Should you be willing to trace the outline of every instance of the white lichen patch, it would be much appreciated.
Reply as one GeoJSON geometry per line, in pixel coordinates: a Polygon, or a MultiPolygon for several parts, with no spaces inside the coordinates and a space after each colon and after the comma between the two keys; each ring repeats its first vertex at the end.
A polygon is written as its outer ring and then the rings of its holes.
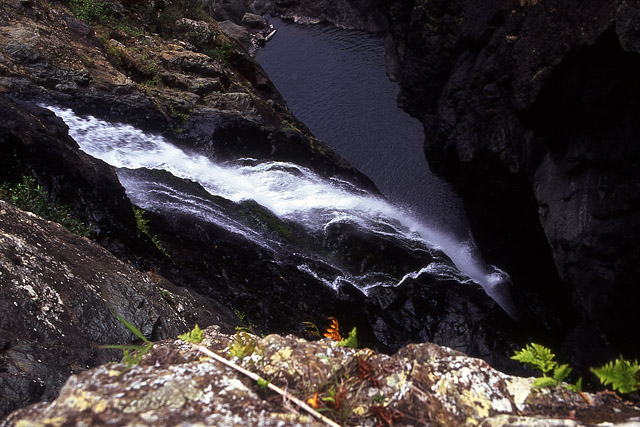
{"type": "Polygon", "coordinates": [[[529,396],[531,392],[533,384],[533,378],[510,377],[507,381],[507,387],[508,391],[512,397],[512,400],[516,406],[519,411],[523,411],[525,408],[525,401],[529,396]]]}
{"type": "Polygon", "coordinates": [[[433,382],[432,390],[438,397],[447,411],[456,415],[467,414],[471,415],[465,422],[469,424],[474,424],[490,415],[490,409],[494,413],[511,413],[513,409],[514,392],[518,394],[517,400],[521,405],[528,394],[526,385],[530,391],[531,386],[527,381],[518,383],[509,388],[511,377],[493,369],[484,361],[467,357],[459,357],[455,358],[447,358],[434,362],[429,376],[433,382]]]}

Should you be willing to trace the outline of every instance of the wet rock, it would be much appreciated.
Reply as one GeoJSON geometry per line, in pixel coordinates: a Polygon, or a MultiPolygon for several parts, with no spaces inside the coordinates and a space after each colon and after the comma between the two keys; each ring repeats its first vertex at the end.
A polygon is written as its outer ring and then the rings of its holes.
{"type": "MultiPolygon", "coordinates": [[[[185,146],[218,161],[226,161],[249,157],[262,160],[270,160],[290,162],[312,169],[322,176],[336,176],[358,184],[361,188],[374,189],[373,185],[367,177],[354,169],[326,145],[298,131],[292,130],[283,131],[278,129],[262,127],[260,123],[238,115],[237,111],[231,112],[201,108],[186,120],[183,131],[178,137],[178,141],[185,146]]],[[[259,104],[249,97],[239,94],[228,94],[222,97],[215,97],[223,109],[233,108],[242,103],[248,107],[241,110],[251,114],[252,110],[259,113],[259,104]]]]}
{"type": "Polygon", "coordinates": [[[20,104],[0,94],[0,108],[6,113],[0,121],[0,160],[1,178],[3,182],[19,182],[24,175],[34,176],[38,182],[49,190],[53,199],[71,205],[73,213],[86,222],[94,226],[98,232],[98,238],[105,245],[116,251],[129,249],[129,255],[133,247],[141,249],[145,246],[144,240],[128,231],[136,228],[130,203],[112,168],[103,162],[92,158],[79,150],[78,146],[68,135],[66,125],[50,111],[30,104],[20,104]]]}
{"type": "Polygon", "coordinates": [[[0,310],[3,314],[0,320],[0,417],[9,411],[43,399],[49,400],[55,397],[67,377],[73,373],[119,358],[117,352],[101,349],[95,345],[132,343],[136,338],[111,312],[119,313],[150,339],[162,339],[176,336],[192,327],[192,323],[224,325],[229,331],[235,316],[214,301],[187,290],[177,288],[160,276],[142,273],[119,261],[103,248],[88,240],[70,233],[61,226],[17,209],[0,199],[0,310]]]}
{"type": "MultiPolygon", "coordinates": [[[[484,362],[447,348],[430,344],[410,345],[391,357],[367,349],[357,350],[340,347],[329,341],[310,342],[293,337],[268,336],[262,339],[245,333],[230,337],[210,328],[205,331],[203,345],[282,388],[303,401],[312,399],[325,416],[343,425],[375,425],[390,419],[396,425],[434,424],[439,425],[561,425],[591,425],[602,422],[622,423],[639,419],[640,409],[605,394],[579,394],[558,389],[539,391],[532,387],[532,379],[510,376],[497,371],[484,362]]],[[[15,412],[4,421],[2,426],[65,424],[76,425],[103,425],[107,422],[123,426],[136,425],[162,426],[188,423],[192,425],[320,425],[319,421],[273,392],[259,387],[256,383],[220,362],[203,356],[195,347],[180,341],[165,341],[156,344],[139,365],[125,371],[122,364],[103,366],[72,376],[54,402],[35,405],[15,412]]]]}
{"type": "Polygon", "coordinates": [[[314,235],[294,221],[283,220],[254,201],[233,202],[220,197],[211,196],[198,184],[177,178],[165,171],[141,170],[122,170],[118,172],[121,179],[131,184],[142,194],[155,194],[154,209],[145,213],[152,234],[156,235],[171,260],[171,266],[162,272],[170,280],[222,301],[242,313],[259,331],[304,334],[304,322],[326,323],[328,316],[339,317],[347,332],[352,326],[358,326],[361,342],[384,351],[394,351],[408,343],[427,340],[450,346],[489,360],[497,366],[512,371],[519,368],[509,357],[515,348],[513,342],[523,342],[513,322],[481,287],[460,274],[443,253],[393,238],[384,238],[353,226],[331,227],[325,237],[314,235]],[[191,200],[199,206],[196,215],[184,209],[184,200],[191,200]]]}

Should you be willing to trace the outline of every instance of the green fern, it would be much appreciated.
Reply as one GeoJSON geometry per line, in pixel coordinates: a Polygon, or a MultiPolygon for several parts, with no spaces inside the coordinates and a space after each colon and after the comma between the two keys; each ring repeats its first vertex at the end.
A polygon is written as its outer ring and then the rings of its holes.
{"type": "Polygon", "coordinates": [[[519,361],[528,365],[535,369],[539,370],[545,375],[555,367],[556,363],[554,360],[555,355],[547,348],[541,345],[535,343],[531,343],[511,357],[511,359],[519,361]]]}
{"type": "Polygon", "coordinates": [[[184,334],[178,336],[178,338],[186,342],[192,343],[195,344],[199,344],[202,342],[203,338],[203,333],[202,331],[197,324],[196,324],[192,330],[191,331],[184,334]]]}
{"type": "Polygon", "coordinates": [[[600,368],[591,368],[591,372],[595,374],[605,386],[611,384],[614,390],[624,393],[629,393],[640,389],[640,366],[636,360],[632,362],[625,360],[621,357],[614,362],[610,362],[600,368]]]}
{"type": "Polygon", "coordinates": [[[354,327],[349,334],[348,337],[338,342],[337,345],[350,348],[357,349],[358,346],[357,333],[356,327],[354,327]]]}
{"type": "MultiPolygon", "coordinates": [[[[539,344],[531,343],[511,357],[511,359],[519,361],[528,365],[535,369],[541,371],[543,376],[534,380],[533,384],[536,388],[555,387],[559,385],[565,381],[573,369],[566,364],[559,365],[555,360],[555,355],[547,348],[539,344]],[[553,376],[547,375],[553,371],[553,376]]],[[[575,385],[565,384],[565,387],[570,390],[577,391],[581,391],[581,377],[575,385]]]]}

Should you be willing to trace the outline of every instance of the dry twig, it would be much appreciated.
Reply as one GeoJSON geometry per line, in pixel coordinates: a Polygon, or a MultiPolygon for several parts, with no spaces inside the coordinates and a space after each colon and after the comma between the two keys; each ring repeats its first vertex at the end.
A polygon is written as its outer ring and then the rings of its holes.
{"type": "Polygon", "coordinates": [[[321,414],[316,411],[304,402],[298,399],[285,391],[262,378],[258,375],[232,362],[201,345],[194,346],[201,352],[221,363],[241,373],[255,381],[266,382],[269,389],[279,394],[285,399],[293,403],[313,417],[323,422],[327,425],[334,427],[340,427],[340,425],[321,414]]]}

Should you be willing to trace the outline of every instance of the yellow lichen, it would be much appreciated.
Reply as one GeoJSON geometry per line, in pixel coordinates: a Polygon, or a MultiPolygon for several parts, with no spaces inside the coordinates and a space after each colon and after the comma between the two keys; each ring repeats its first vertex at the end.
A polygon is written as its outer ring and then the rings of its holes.
{"type": "Polygon", "coordinates": [[[95,398],[92,394],[81,391],[77,394],[72,395],[67,398],[67,404],[69,409],[78,412],[82,412],[86,410],[91,408],[95,403],[95,398]]]}
{"type": "Polygon", "coordinates": [[[466,423],[474,425],[478,423],[478,421],[489,416],[489,410],[491,407],[491,402],[483,393],[479,395],[469,390],[464,390],[460,396],[460,403],[475,412],[474,416],[468,418],[466,423]]]}
{"type": "Polygon", "coordinates": [[[270,360],[274,363],[290,359],[292,353],[292,349],[290,348],[285,348],[278,350],[276,353],[271,356],[270,360]]]}
{"type": "Polygon", "coordinates": [[[104,412],[107,408],[108,406],[107,401],[103,400],[101,400],[95,404],[92,410],[93,410],[93,413],[98,414],[104,412]]]}

